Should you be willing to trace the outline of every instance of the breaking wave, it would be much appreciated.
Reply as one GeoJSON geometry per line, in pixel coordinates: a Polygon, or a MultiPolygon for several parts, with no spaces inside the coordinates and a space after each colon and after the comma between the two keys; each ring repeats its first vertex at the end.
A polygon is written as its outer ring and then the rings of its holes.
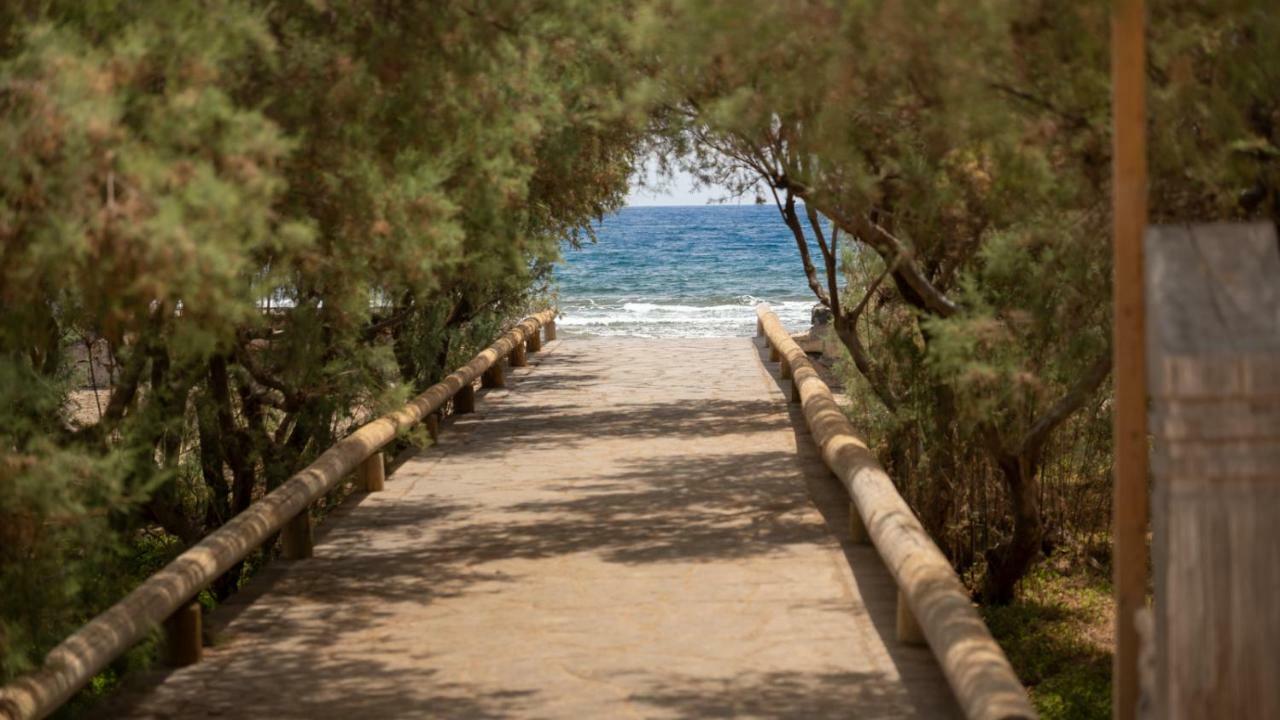
{"type": "MultiPolygon", "coordinates": [[[[712,301],[705,304],[674,301],[647,300],[643,301],[594,301],[561,302],[562,316],[556,323],[569,333],[609,336],[668,337],[729,337],[754,335],[756,323],[755,306],[764,300],[744,295],[737,302],[725,303],[712,301]]],[[[785,327],[794,332],[802,332],[810,328],[812,301],[783,300],[768,302],[785,327]]]]}

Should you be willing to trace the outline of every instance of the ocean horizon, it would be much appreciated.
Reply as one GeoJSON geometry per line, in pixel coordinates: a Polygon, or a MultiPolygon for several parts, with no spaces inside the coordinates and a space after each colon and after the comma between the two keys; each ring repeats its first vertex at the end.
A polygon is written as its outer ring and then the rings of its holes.
{"type": "Polygon", "coordinates": [[[629,206],[605,217],[596,227],[598,241],[576,250],[566,246],[556,269],[561,316],[557,324],[566,334],[651,337],[741,337],[755,334],[755,304],[768,302],[788,329],[799,333],[809,328],[812,307],[817,303],[808,289],[795,241],[773,205],[753,205],[629,206]]]}

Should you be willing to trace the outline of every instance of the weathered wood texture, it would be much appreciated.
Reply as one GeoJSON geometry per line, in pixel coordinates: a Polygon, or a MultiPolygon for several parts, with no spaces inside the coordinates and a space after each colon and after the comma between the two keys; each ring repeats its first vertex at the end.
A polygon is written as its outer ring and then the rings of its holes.
{"type": "Polygon", "coordinates": [[[556,315],[554,309],[527,318],[468,363],[396,411],[368,423],[321,454],[317,460],[165,566],[119,602],[76,631],[47,655],[41,668],[0,688],[0,718],[21,719],[44,717],[57,708],[105,666],[163,622],[201,590],[276,533],[349,474],[370,455],[443,404],[461,388],[468,385],[556,315]]]}
{"type": "Polygon", "coordinates": [[[1152,227],[1146,236],[1150,425],[1153,436],[1153,550],[1155,585],[1156,684],[1152,718],[1280,718],[1280,394],[1280,251],[1274,226],[1267,224],[1152,227]]]}
{"type": "Polygon", "coordinates": [[[1024,690],[1004,654],[977,613],[961,581],[899,493],[864,441],[860,438],[803,351],[792,339],[766,304],[761,304],[756,310],[770,345],[789,361],[795,385],[799,389],[804,417],[828,467],[841,479],[862,518],[868,534],[897,583],[967,717],[976,720],[1005,720],[1037,717],[1024,690]]]}

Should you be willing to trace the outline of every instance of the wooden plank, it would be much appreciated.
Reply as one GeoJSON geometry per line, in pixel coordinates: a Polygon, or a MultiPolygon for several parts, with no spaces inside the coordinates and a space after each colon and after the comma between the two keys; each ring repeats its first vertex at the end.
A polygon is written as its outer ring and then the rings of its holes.
{"type": "Polygon", "coordinates": [[[1280,717],[1280,602],[1280,438],[1280,332],[1280,250],[1272,224],[1151,227],[1146,238],[1149,368],[1155,480],[1152,520],[1154,535],[1156,668],[1153,717],[1176,719],[1215,717],[1280,717]]]}
{"type": "Polygon", "coordinates": [[[1143,0],[1115,0],[1112,4],[1111,55],[1113,126],[1113,375],[1115,394],[1113,417],[1114,460],[1113,531],[1113,573],[1116,608],[1116,650],[1113,662],[1113,719],[1135,720],[1139,701],[1139,638],[1135,624],[1136,614],[1145,607],[1148,569],[1147,539],[1148,505],[1145,359],[1144,355],[1143,256],[1142,236],[1147,219],[1147,189],[1145,79],[1145,10],[1143,0]]]}
{"type": "Polygon", "coordinates": [[[757,314],[770,345],[789,362],[805,419],[828,467],[843,482],[863,523],[863,527],[880,554],[905,599],[898,618],[914,617],[967,717],[973,720],[1012,720],[1037,717],[1022,684],[976,610],[962,582],[900,494],[864,441],[860,438],[801,347],[796,344],[766,304],[757,305],[757,314]]]}

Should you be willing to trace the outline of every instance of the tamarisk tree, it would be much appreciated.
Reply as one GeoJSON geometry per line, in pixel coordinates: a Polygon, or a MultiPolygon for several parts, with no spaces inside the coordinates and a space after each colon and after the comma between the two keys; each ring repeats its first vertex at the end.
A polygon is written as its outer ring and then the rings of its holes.
{"type": "MultiPolygon", "coordinates": [[[[619,98],[632,79],[622,44],[626,16],[596,2],[537,3],[251,1],[143,3],[18,1],[0,7],[0,536],[0,680],[28,667],[40,653],[168,557],[231,518],[362,421],[417,392],[543,298],[550,266],[563,242],[579,242],[595,218],[622,203],[642,127],[623,111],[619,98]]],[[[243,578],[238,567],[211,588],[216,599],[234,592],[243,578]]]]}
{"type": "MultiPolygon", "coordinates": [[[[1006,603],[1047,542],[1041,471],[1052,462],[1053,436],[1068,423],[1105,424],[1105,386],[1109,373],[1109,123],[1105,2],[796,2],[792,3],[658,2],[646,4],[634,41],[657,68],[633,98],[651,107],[670,156],[683,157],[695,176],[774,202],[795,240],[812,295],[833,315],[833,327],[874,403],[859,419],[879,418],[887,466],[961,570],[976,562],[953,540],[981,522],[990,540],[982,550],[980,594],[987,602],[1006,603]],[[993,517],[980,514],[974,489],[989,472],[999,478],[1004,511],[993,517]]],[[[1276,103],[1275,44],[1263,3],[1238,2],[1212,10],[1175,4],[1154,10],[1154,212],[1157,217],[1239,217],[1275,212],[1276,103]]]]}

